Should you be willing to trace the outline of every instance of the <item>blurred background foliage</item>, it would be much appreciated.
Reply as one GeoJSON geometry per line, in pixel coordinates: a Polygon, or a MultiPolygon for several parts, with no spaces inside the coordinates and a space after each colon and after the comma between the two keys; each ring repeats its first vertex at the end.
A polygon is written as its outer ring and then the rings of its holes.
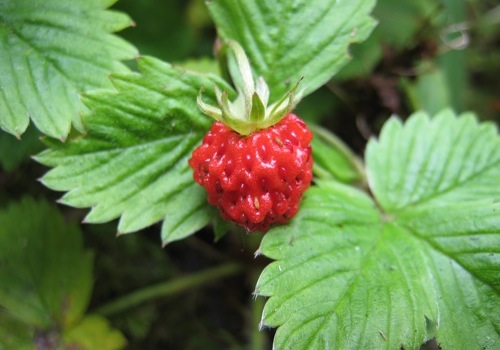
{"type": "MultiPolygon", "coordinates": [[[[368,138],[377,134],[384,121],[393,113],[405,118],[413,111],[423,109],[433,114],[444,107],[450,107],[457,111],[474,110],[483,119],[500,121],[500,6],[496,0],[379,0],[374,13],[380,24],[367,41],[352,47],[353,61],[330,82],[300,103],[297,109],[298,114],[333,131],[357,153],[362,154],[368,138]]],[[[159,228],[153,227],[137,234],[115,238],[114,223],[103,225],[80,225],[85,248],[94,251],[94,284],[88,312],[100,312],[102,306],[122,296],[158,283],[173,281],[213,266],[235,261],[243,267],[226,278],[184,289],[167,297],[154,298],[129,308],[125,307],[106,314],[111,324],[125,335],[130,349],[176,348],[181,349],[269,349],[273,330],[257,331],[262,303],[251,298],[256,276],[267,262],[253,257],[260,238],[239,233],[227,235],[214,245],[210,227],[195,236],[160,249],[159,228]]],[[[202,0],[120,0],[113,8],[129,13],[136,25],[119,34],[137,46],[142,55],[151,55],[192,70],[218,72],[218,65],[212,57],[216,31],[202,0]]],[[[29,158],[43,148],[37,130],[30,128],[20,141],[5,133],[0,133],[0,210],[23,197],[44,198],[53,203],[59,196],[35,181],[47,170],[29,158]]],[[[69,222],[78,223],[84,218],[85,211],[59,206],[59,210],[69,222]]],[[[16,342],[0,331],[0,350],[16,342]]],[[[0,323],[17,330],[15,321],[7,322],[4,310],[0,309],[0,323]]],[[[21,327],[20,339],[31,334],[21,327]]]]}

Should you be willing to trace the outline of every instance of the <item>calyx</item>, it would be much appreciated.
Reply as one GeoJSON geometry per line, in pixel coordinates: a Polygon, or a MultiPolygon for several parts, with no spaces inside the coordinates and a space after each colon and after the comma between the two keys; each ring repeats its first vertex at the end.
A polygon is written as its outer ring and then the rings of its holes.
{"type": "Polygon", "coordinates": [[[272,104],[268,105],[270,93],[269,88],[263,77],[259,77],[254,81],[249,61],[242,47],[236,41],[230,40],[226,40],[222,49],[231,49],[235,56],[239,77],[229,70],[237,91],[237,98],[233,101],[229,101],[228,95],[228,91],[222,91],[214,86],[218,107],[204,103],[202,97],[203,89],[201,89],[197,99],[198,106],[203,113],[221,122],[233,130],[242,135],[249,135],[254,132],[260,130],[265,129],[277,123],[284,117],[289,114],[301,98],[301,92],[296,93],[300,81],[295,84],[282,98],[272,104]]]}

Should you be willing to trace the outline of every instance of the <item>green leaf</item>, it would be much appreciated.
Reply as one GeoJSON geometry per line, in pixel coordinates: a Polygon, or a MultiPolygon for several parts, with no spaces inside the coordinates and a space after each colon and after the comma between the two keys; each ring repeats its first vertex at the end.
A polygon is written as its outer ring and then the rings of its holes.
{"type": "Polygon", "coordinates": [[[404,88],[412,106],[412,110],[421,110],[433,115],[439,112],[448,106],[450,106],[450,93],[449,84],[447,84],[443,71],[430,62],[423,62],[419,70],[424,71],[416,77],[413,81],[409,79],[402,77],[401,82],[404,88]]]}
{"type": "MultiPolygon", "coordinates": [[[[441,30],[442,23],[434,23],[439,15],[448,18],[448,14],[442,14],[442,1],[428,0],[409,1],[391,0],[378,0],[373,12],[373,17],[377,20],[379,24],[367,40],[359,44],[355,45],[351,48],[352,60],[335,76],[335,80],[340,81],[360,77],[368,77],[375,69],[383,54],[383,48],[394,50],[398,52],[406,48],[413,48],[419,43],[430,30],[441,30]]],[[[449,23],[458,23],[465,19],[453,20],[449,23]]],[[[463,3],[463,1],[456,1],[452,0],[453,3],[463,3]]],[[[433,40],[432,37],[425,40],[433,40]]]]}
{"type": "Polygon", "coordinates": [[[498,200],[500,196],[500,188],[497,183],[500,178],[500,141],[495,126],[490,123],[478,124],[474,115],[466,113],[457,119],[452,111],[446,109],[431,120],[426,113],[416,113],[403,125],[398,119],[392,118],[383,128],[379,141],[370,141],[366,151],[367,174],[371,190],[386,213],[410,212],[416,208],[433,206],[449,205],[478,200],[491,199],[498,200]]]}
{"type": "Polygon", "coordinates": [[[126,340],[122,333],[117,330],[111,328],[107,320],[101,316],[95,315],[89,315],[82,320],[78,325],[63,335],[63,343],[66,348],[71,349],[94,350],[92,349],[115,350],[124,348],[126,344],[126,340]]]}
{"type": "Polygon", "coordinates": [[[206,57],[194,59],[188,59],[183,61],[177,62],[173,65],[177,65],[185,69],[201,73],[212,73],[216,75],[220,75],[220,69],[218,64],[215,59],[206,57]]]}
{"type": "Polygon", "coordinates": [[[381,34],[377,27],[366,41],[352,46],[350,50],[352,56],[352,60],[333,78],[337,81],[341,81],[359,77],[365,77],[371,75],[379,61],[382,59],[382,53],[381,34]]]}
{"type": "MultiPolygon", "coordinates": [[[[212,51],[213,40],[207,38],[206,32],[203,32],[201,28],[196,28],[194,23],[190,22],[190,6],[193,1],[183,1],[177,0],[165,2],[159,1],[137,1],[123,0],[118,2],[112,7],[126,13],[133,14],[134,21],[137,25],[131,30],[127,30],[119,34],[127,40],[135,44],[142,55],[149,55],[170,62],[176,62],[184,59],[194,53],[198,55],[210,55],[212,51]]],[[[213,24],[211,23],[210,31],[213,30],[213,24]]]]}
{"type": "Polygon", "coordinates": [[[66,223],[55,208],[44,202],[37,202],[26,197],[21,202],[12,204],[0,212],[0,293],[0,305],[4,307],[13,315],[27,324],[40,328],[47,329],[55,326],[65,328],[77,322],[84,312],[89,300],[92,284],[92,255],[83,249],[82,237],[76,225],[66,223]]]}
{"type": "MultiPolygon", "coordinates": [[[[470,100],[475,100],[476,98],[470,96],[470,91],[474,89],[468,75],[468,70],[475,70],[469,65],[471,53],[475,52],[487,57],[494,57],[495,48],[491,47],[487,55],[484,55],[485,48],[480,48],[480,44],[476,44],[476,40],[472,48],[467,41],[464,43],[462,35],[466,35],[465,32],[456,31],[457,23],[461,23],[469,20],[470,16],[470,4],[465,1],[441,0],[443,8],[443,22],[442,27],[446,26],[440,34],[442,41],[448,52],[444,52],[438,56],[437,61],[440,69],[443,73],[444,80],[448,89],[450,104],[455,110],[463,110],[466,106],[470,108],[470,100]],[[463,50],[469,45],[470,50],[463,50]]],[[[484,34],[479,30],[477,35],[484,38],[484,34]]],[[[488,18],[485,14],[482,18],[488,18]]],[[[495,66],[491,65],[492,69],[495,66]]]]}
{"type": "Polygon", "coordinates": [[[0,309],[0,350],[19,349],[17,350],[35,349],[33,341],[34,331],[30,327],[18,320],[12,317],[4,310],[0,309]]]}
{"type": "Polygon", "coordinates": [[[451,111],[444,111],[432,119],[422,113],[414,114],[404,125],[394,117],[385,125],[378,141],[370,141],[366,153],[367,176],[375,201],[359,190],[334,182],[321,181],[307,192],[298,214],[290,224],[273,229],[265,235],[259,251],[276,261],[265,268],[258,282],[256,293],[270,297],[263,312],[262,324],[278,328],[274,342],[274,348],[313,349],[415,349],[434,336],[443,349],[493,349],[499,344],[500,272],[500,191],[498,184],[500,177],[500,137],[492,124],[481,124],[471,115],[456,117],[451,111]]]}
{"type": "Polygon", "coordinates": [[[326,179],[334,179],[346,183],[353,183],[358,182],[364,179],[364,169],[361,161],[338,137],[321,127],[311,124],[310,127],[314,134],[312,145],[314,164],[313,170],[318,177],[326,179]]]}
{"type": "Polygon", "coordinates": [[[300,87],[304,92],[304,96],[314,91],[325,83],[349,61],[347,49],[350,43],[366,40],[376,23],[369,15],[376,1],[370,0],[326,0],[276,1],[250,0],[246,1],[221,0],[205,1],[217,26],[219,35],[224,39],[234,39],[242,45],[250,59],[253,69],[257,76],[263,76],[271,89],[271,101],[275,101],[285,94],[300,78],[305,77],[300,87]]]}
{"type": "Polygon", "coordinates": [[[124,14],[105,10],[115,0],[75,0],[70,2],[62,0],[33,1],[29,0],[0,0],[0,128],[19,137],[27,128],[30,118],[41,132],[53,137],[64,139],[69,132],[72,123],[81,129],[80,112],[82,108],[78,93],[94,88],[109,86],[107,75],[111,72],[127,71],[126,67],[118,60],[133,58],[137,53],[136,49],[123,40],[109,33],[131,26],[132,20],[124,14]]]}
{"type": "Polygon", "coordinates": [[[429,26],[429,24],[439,12],[441,6],[440,1],[430,0],[408,1],[389,0],[379,0],[374,11],[374,17],[378,19],[380,24],[377,29],[378,35],[381,41],[397,48],[407,47],[412,45],[419,31],[429,26]]]}
{"type": "Polygon", "coordinates": [[[152,58],[142,57],[137,61],[142,74],[133,73],[111,76],[117,91],[97,91],[86,96],[85,101],[92,111],[85,119],[88,134],[71,136],[65,144],[52,139],[46,140],[50,149],[35,157],[39,162],[55,168],[43,176],[42,183],[55,190],[68,191],[60,201],[65,204],[77,207],[93,207],[84,221],[94,223],[106,222],[121,216],[118,228],[120,233],[134,232],[163,219],[162,238],[164,244],[187,236],[209,223],[214,213],[207,204],[205,190],[194,182],[188,162],[191,154],[213,122],[201,113],[196,106],[196,98],[201,87],[205,87],[204,101],[216,104],[213,85],[232,93],[231,87],[214,75],[205,75],[189,72],[152,58]]]}

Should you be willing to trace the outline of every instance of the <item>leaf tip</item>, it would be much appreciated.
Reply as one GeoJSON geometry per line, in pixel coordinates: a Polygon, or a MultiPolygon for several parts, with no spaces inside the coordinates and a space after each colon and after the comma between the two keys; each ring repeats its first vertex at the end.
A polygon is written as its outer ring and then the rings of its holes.
{"type": "Polygon", "coordinates": [[[260,247],[255,251],[254,256],[254,258],[257,258],[262,255],[262,251],[260,247]]]}
{"type": "Polygon", "coordinates": [[[163,240],[162,243],[162,249],[163,249],[167,246],[168,242],[167,240],[163,240]]]}
{"type": "MultiPolygon", "coordinates": [[[[56,199],[56,203],[61,205],[65,205],[67,204],[65,200],[64,201],[64,196],[58,199],[56,199]]],[[[43,179],[43,177],[41,178],[42,180],[42,184],[46,185],[45,184],[45,183],[43,179]]],[[[83,219],[86,220],[86,219],[87,218],[83,219]]]]}

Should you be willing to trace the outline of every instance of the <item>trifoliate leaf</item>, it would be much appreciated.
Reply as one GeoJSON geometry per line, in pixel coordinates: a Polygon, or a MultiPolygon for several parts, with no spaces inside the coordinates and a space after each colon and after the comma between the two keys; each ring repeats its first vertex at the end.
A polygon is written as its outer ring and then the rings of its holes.
{"type": "Polygon", "coordinates": [[[282,1],[249,0],[245,1],[221,0],[205,1],[217,26],[219,35],[224,39],[234,39],[242,45],[249,57],[256,75],[264,77],[271,90],[271,102],[282,96],[304,76],[299,88],[304,90],[304,95],[311,93],[325,83],[349,61],[347,48],[351,43],[365,40],[375,26],[375,22],[369,15],[376,1],[370,0],[316,0],[282,1]]]}
{"type": "Polygon", "coordinates": [[[109,350],[116,350],[124,348],[126,344],[126,339],[120,331],[111,328],[107,320],[101,316],[95,315],[89,315],[82,320],[78,325],[66,333],[62,337],[65,348],[72,349],[92,350],[96,349],[109,350]]]}
{"type": "Polygon", "coordinates": [[[275,349],[418,349],[425,341],[435,337],[443,349],[495,349],[500,342],[498,331],[500,327],[499,269],[500,245],[500,136],[491,124],[479,124],[471,114],[458,117],[447,110],[431,120],[426,114],[418,113],[410,118],[405,125],[396,119],[391,119],[384,128],[378,141],[370,141],[366,153],[367,175],[375,201],[360,191],[337,183],[321,181],[307,192],[298,214],[288,225],[272,229],[263,239],[260,250],[265,255],[276,260],[264,270],[259,280],[256,293],[270,297],[263,312],[262,324],[278,328],[274,341],[275,349]]]}
{"type": "Polygon", "coordinates": [[[0,212],[0,282],[0,306],[4,307],[14,316],[25,323],[43,329],[55,327],[64,328],[72,325],[79,320],[88,304],[92,285],[92,254],[83,250],[82,238],[77,226],[67,223],[55,208],[44,202],[38,202],[27,198],[18,203],[14,203],[0,212]]]}
{"type": "Polygon", "coordinates": [[[81,105],[78,94],[92,88],[109,86],[107,75],[111,72],[125,71],[126,67],[118,60],[132,58],[138,53],[131,45],[110,33],[132,25],[131,19],[124,14],[106,10],[115,0],[75,0],[71,1],[59,0],[34,1],[30,0],[0,0],[0,128],[19,137],[27,128],[30,117],[41,132],[53,137],[64,139],[69,132],[72,123],[81,127],[80,115],[81,105]]]}
{"type": "Polygon", "coordinates": [[[232,91],[231,87],[215,75],[203,75],[187,71],[152,58],[140,57],[137,63],[142,74],[135,73],[111,76],[117,91],[97,91],[86,96],[85,101],[93,112],[84,119],[88,131],[86,135],[74,135],[64,145],[56,140],[46,140],[50,149],[35,158],[42,163],[55,168],[42,177],[43,183],[54,190],[69,191],[61,200],[65,204],[77,207],[93,207],[85,222],[98,223],[106,222],[121,216],[118,229],[120,233],[134,232],[164,219],[162,238],[164,243],[182,238],[196,231],[210,222],[213,213],[207,204],[205,190],[193,181],[192,172],[188,164],[191,154],[213,122],[201,113],[196,106],[196,99],[201,87],[205,87],[204,100],[208,103],[217,103],[212,89],[215,83],[221,90],[232,91]]]}

